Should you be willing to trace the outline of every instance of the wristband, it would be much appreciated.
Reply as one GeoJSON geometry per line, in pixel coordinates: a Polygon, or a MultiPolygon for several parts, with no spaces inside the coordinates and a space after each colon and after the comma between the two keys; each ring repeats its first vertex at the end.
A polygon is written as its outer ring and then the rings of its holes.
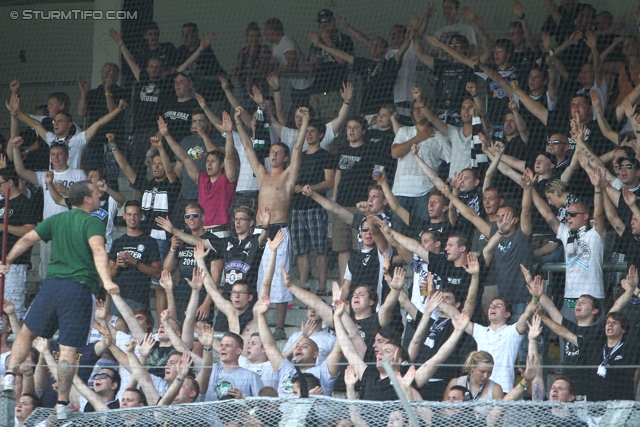
{"type": "Polygon", "coordinates": [[[114,151],[118,150],[118,148],[116,144],[114,143],[109,143],[109,147],[112,152],[116,152],[114,151]]]}
{"type": "Polygon", "coordinates": [[[124,46],[125,43],[121,43],[117,46],[120,48],[123,46],[124,46]]]}
{"type": "Polygon", "coordinates": [[[505,233],[500,230],[498,230],[497,233],[501,235],[505,235],[505,233]]]}
{"type": "Polygon", "coordinates": [[[349,102],[345,100],[343,100],[343,103],[346,105],[350,105],[350,102],[349,102]]]}
{"type": "Polygon", "coordinates": [[[116,327],[116,323],[118,319],[118,316],[112,315],[112,317],[109,322],[110,325],[114,327],[116,327]]]}
{"type": "Polygon", "coordinates": [[[522,389],[526,391],[528,387],[528,386],[523,385],[523,381],[522,380],[519,384],[522,389]]]}
{"type": "Polygon", "coordinates": [[[203,351],[206,352],[210,352],[212,351],[212,347],[206,348],[207,347],[203,347],[203,351]]]}
{"type": "Polygon", "coordinates": [[[107,96],[112,96],[112,93],[110,92],[105,92],[104,95],[107,96]]]}
{"type": "Polygon", "coordinates": [[[275,89],[274,87],[273,92],[278,92],[282,89],[279,88],[275,89]]]}
{"type": "Polygon", "coordinates": [[[418,104],[419,108],[424,108],[425,106],[425,104],[419,105],[421,104],[418,104]]]}
{"type": "Polygon", "coordinates": [[[175,380],[180,381],[180,382],[184,381],[185,378],[184,377],[176,376],[175,380]]]}
{"type": "Polygon", "coordinates": [[[539,301],[538,298],[534,296],[532,296],[532,300],[536,305],[539,301]]]}
{"type": "Polygon", "coordinates": [[[601,191],[594,191],[594,194],[601,194],[601,191]]]}
{"type": "Polygon", "coordinates": [[[34,373],[32,372],[30,373],[23,373],[23,376],[28,377],[30,377],[34,375],[34,373]]]}
{"type": "Polygon", "coordinates": [[[176,252],[176,249],[170,248],[171,251],[176,252]]]}
{"type": "Polygon", "coordinates": [[[551,57],[555,56],[555,53],[553,49],[551,49],[548,54],[549,54],[550,58],[551,57]]]}
{"type": "Polygon", "coordinates": [[[516,17],[520,20],[521,20],[525,19],[526,15],[527,14],[523,13],[522,16],[516,17]]]}
{"type": "Polygon", "coordinates": [[[139,266],[140,262],[140,260],[137,260],[137,261],[134,266],[135,267],[137,268],[139,266]]]}
{"type": "Polygon", "coordinates": [[[16,118],[17,118],[18,114],[11,114],[10,113],[11,117],[16,118]]]}

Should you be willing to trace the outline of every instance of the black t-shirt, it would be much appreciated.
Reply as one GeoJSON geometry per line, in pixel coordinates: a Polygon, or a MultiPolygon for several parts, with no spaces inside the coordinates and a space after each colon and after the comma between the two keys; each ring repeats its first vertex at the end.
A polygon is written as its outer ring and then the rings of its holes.
{"type": "Polygon", "coordinates": [[[243,280],[247,282],[254,293],[257,287],[258,268],[260,264],[265,247],[259,244],[259,234],[251,234],[242,241],[237,237],[230,237],[226,242],[226,247],[223,252],[224,262],[224,274],[225,290],[230,290],[232,285],[238,280],[243,280]]]}
{"type": "Polygon", "coordinates": [[[353,64],[353,73],[363,76],[363,90],[361,108],[361,114],[365,115],[377,113],[382,105],[389,104],[394,105],[394,88],[402,63],[396,61],[394,57],[380,61],[376,61],[360,57],[355,57],[353,64]]]}
{"type": "Polygon", "coordinates": [[[542,32],[548,32],[551,37],[555,37],[558,43],[564,42],[575,30],[575,21],[578,15],[583,8],[590,5],[586,4],[582,4],[578,3],[573,11],[566,11],[563,5],[558,6],[558,11],[561,15],[561,19],[559,25],[554,21],[553,17],[549,15],[546,19],[541,29],[542,32]]]}
{"type": "MultiPolygon", "coordinates": [[[[23,194],[19,194],[18,196],[10,200],[10,206],[8,218],[9,224],[13,226],[21,226],[29,224],[37,225],[38,221],[38,211],[34,203],[27,197],[23,194]]],[[[13,264],[20,265],[29,265],[31,257],[31,247],[13,261],[13,264]]],[[[11,233],[7,233],[7,254],[21,237],[11,233]]],[[[4,201],[2,201],[3,208],[0,212],[0,220],[4,222],[5,218],[4,201]]],[[[0,251],[2,247],[2,243],[0,239],[0,251]]]]}
{"type": "Polygon", "coordinates": [[[529,70],[536,66],[536,61],[538,56],[531,48],[526,48],[526,50],[519,52],[514,52],[510,58],[510,62],[517,66],[520,69],[524,71],[529,70]]]}
{"type": "MultiPolygon", "coordinates": [[[[215,320],[214,330],[220,332],[225,332],[229,331],[229,326],[227,317],[219,310],[215,320]]],[[[238,316],[240,332],[244,331],[246,326],[253,318],[253,311],[251,306],[238,316]]]]}
{"type": "Polygon", "coordinates": [[[139,78],[141,80],[136,84],[133,98],[132,121],[134,130],[153,130],[157,131],[157,120],[159,115],[164,112],[160,108],[164,105],[176,100],[173,78],[165,78],[152,81],[146,71],[141,70],[139,78]]]}
{"type": "MultiPolygon", "coordinates": [[[[116,262],[118,254],[122,252],[128,252],[134,258],[144,264],[149,265],[153,262],[161,260],[157,241],[146,234],[142,234],[138,236],[130,236],[126,234],[114,240],[109,255],[110,261],[116,262]]],[[[140,269],[132,265],[122,266],[118,271],[118,275],[114,278],[114,282],[120,286],[120,295],[124,298],[131,299],[148,307],[150,303],[149,294],[149,287],[151,278],[143,273],[140,269]]]]}
{"type": "Polygon", "coordinates": [[[375,363],[376,357],[373,348],[374,339],[377,332],[381,327],[379,320],[378,313],[374,313],[370,316],[363,319],[352,319],[358,328],[359,333],[366,345],[366,351],[363,360],[368,363],[375,363]]]}
{"type": "Polygon", "coordinates": [[[380,380],[380,371],[374,366],[368,366],[365,370],[362,376],[361,383],[362,384],[358,398],[361,400],[374,401],[393,401],[398,400],[398,397],[392,385],[391,385],[389,377],[380,380]]]}
{"type": "MultiPolygon", "coordinates": [[[[325,170],[329,169],[333,170],[335,163],[335,156],[323,149],[320,149],[314,153],[302,152],[302,159],[299,176],[295,185],[313,185],[325,181],[325,170]]],[[[295,193],[291,200],[290,209],[306,210],[309,209],[320,208],[321,206],[311,198],[305,196],[301,193],[295,193]]],[[[317,193],[325,197],[325,190],[317,193]]]]}
{"type": "MultiPolygon", "coordinates": [[[[456,267],[453,262],[447,260],[446,255],[429,253],[429,271],[433,273],[434,284],[438,290],[447,287],[457,291],[461,306],[464,306],[470,285],[472,276],[465,271],[463,267],[456,267]]],[[[480,280],[474,312],[471,320],[474,322],[482,322],[482,295],[484,291],[483,281],[480,280]]],[[[482,256],[478,256],[478,260],[480,264],[480,276],[482,277],[486,269],[486,265],[482,256]]]]}
{"type": "MultiPolygon", "coordinates": [[[[192,289],[185,279],[192,279],[193,268],[197,267],[197,263],[193,255],[194,246],[185,243],[176,249],[175,255],[180,273],[178,284],[174,289],[174,294],[176,305],[178,320],[183,321],[185,312],[190,298],[192,289]]],[[[208,254],[205,258],[205,264],[209,270],[212,261],[222,259],[225,245],[225,240],[218,237],[206,230],[202,235],[198,236],[201,239],[207,239],[211,246],[208,254]]],[[[198,306],[203,303],[207,295],[206,289],[203,287],[200,292],[198,306]]],[[[183,230],[186,234],[191,234],[191,230],[183,230]]]]}
{"type": "MultiPolygon", "coordinates": [[[[94,123],[99,119],[109,113],[105,95],[105,90],[102,84],[95,89],[88,90],[86,102],[87,102],[88,126],[94,123]]],[[[118,114],[114,119],[100,128],[100,132],[97,133],[96,137],[103,136],[106,142],[106,133],[124,134],[125,114],[118,114]]],[[[112,97],[117,107],[119,100],[124,100],[128,102],[130,98],[130,91],[116,85],[111,89],[112,97]]]]}
{"type": "MultiPolygon", "coordinates": [[[[468,206],[475,211],[477,215],[480,215],[480,211],[482,203],[482,187],[478,187],[468,192],[459,192],[458,198],[468,206]]],[[[455,231],[465,234],[470,237],[472,236],[475,229],[475,226],[467,219],[458,212],[458,218],[454,227],[455,231]]]]}
{"type": "Polygon", "coordinates": [[[411,233],[411,237],[420,238],[423,232],[428,231],[436,231],[442,234],[445,243],[453,229],[447,215],[444,220],[445,221],[435,223],[431,221],[426,221],[417,215],[409,214],[409,223],[408,228],[411,233]]]}
{"type": "Polygon", "coordinates": [[[377,144],[369,144],[365,143],[357,147],[352,147],[348,144],[340,147],[336,155],[336,161],[335,168],[341,175],[338,187],[337,203],[342,206],[351,207],[355,206],[358,202],[367,199],[369,186],[373,183],[372,172],[375,165],[384,160],[381,146],[377,144]]]}
{"type": "Polygon", "coordinates": [[[598,375],[597,368],[590,368],[584,374],[589,376],[591,384],[587,393],[588,401],[625,400],[633,400],[634,390],[634,376],[636,367],[632,365],[638,365],[640,357],[637,337],[632,332],[623,338],[622,345],[609,348],[604,333],[601,339],[588,343],[584,337],[577,337],[581,350],[586,350],[587,365],[600,366],[605,360],[605,353],[608,357],[608,364],[605,377],[598,375]],[[624,368],[619,366],[633,366],[624,368]]]}
{"type": "MultiPolygon", "coordinates": [[[[334,92],[339,90],[343,82],[347,80],[348,63],[341,64],[337,62],[334,56],[321,49],[314,44],[312,44],[309,49],[308,60],[314,55],[321,57],[321,65],[314,69],[313,73],[314,79],[312,86],[310,88],[310,93],[334,92]]],[[[340,50],[350,55],[354,55],[354,45],[351,37],[339,31],[330,37],[336,49],[340,50]]]]}
{"type": "Polygon", "coordinates": [[[157,341],[151,351],[148,358],[146,363],[147,369],[151,375],[155,375],[161,378],[164,378],[165,372],[165,366],[170,356],[171,351],[172,352],[176,350],[173,346],[165,347],[160,347],[160,343],[157,341]]]}
{"type": "MultiPolygon", "coordinates": [[[[578,342],[589,343],[600,343],[605,339],[604,334],[604,330],[601,324],[589,326],[579,326],[575,323],[563,317],[561,324],[578,337],[578,342]]],[[[565,347],[559,350],[564,353],[563,365],[568,366],[583,366],[587,364],[588,358],[586,354],[586,349],[581,352],[581,348],[575,346],[568,341],[565,341],[565,347]]],[[[589,392],[590,382],[590,377],[584,371],[584,369],[566,369],[562,372],[575,383],[578,395],[585,395],[589,392]]]]}
{"type": "Polygon", "coordinates": [[[448,110],[457,113],[461,111],[462,101],[469,95],[465,88],[467,82],[476,82],[477,78],[472,69],[463,63],[445,61],[434,57],[434,67],[433,71],[434,75],[437,80],[435,87],[436,91],[434,107],[439,110],[448,110]]]}
{"type": "Polygon", "coordinates": [[[388,180],[390,184],[393,182],[397,164],[397,159],[391,158],[391,147],[395,138],[395,134],[392,127],[386,130],[375,129],[367,131],[363,137],[365,144],[380,144],[380,154],[381,156],[379,165],[383,166],[388,180]]]}
{"type": "MultiPolygon", "coordinates": [[[[496,82],[491,79],[485,73],[481,72],[476,74],[487,82],[487,114],[491,123],[495,125],[503,123],[506,113],[510,111],[508,107],[509,99],[507,92],[496,82]]],[[[509,83],[514,80],[519,80],[523,77],[520,70],[514,65],[505,70],[498,70],[499,74],[509,83]]]]}
{"type": "MultiPolygon", "coordinates": [[[[182,102],[175,100],[169,102],[162,107],[162,115],[165,121],[168,125],[168,129],[172,137],[178,142],[191,134],[191,113],[195,108],[199,108],[199,104],[195,98],[182,102]]],[[[172,151],[168,149],[167,153],[172,153],[172,151]]]]}
{"type": "Polygon", "coordinates": [[[148,180],[141,174],[139,174],[132,186],[139,191],[143,193],[142,202],[142,210],[144,215],[139,226],[143,232],[147,233],[151,230],[162,230],[155,222],[155,218],[159,216],[170,217],[172,209],[175,207],[181,188],[180,181],[177,180],[172,183],[166,178],[161,181],[152,180],[148,180]]]}

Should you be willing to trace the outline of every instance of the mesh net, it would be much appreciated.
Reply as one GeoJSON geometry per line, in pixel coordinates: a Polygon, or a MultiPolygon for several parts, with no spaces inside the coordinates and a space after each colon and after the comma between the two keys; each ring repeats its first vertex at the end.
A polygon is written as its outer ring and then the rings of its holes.
{"type": "MultiPolygon", "coordinates": [[[[342,400],[320,397],[305,399],[278,399],[250,398],[240,401],[213,402],[201,404],[181,405],[177,407],[125,409],[96,414],[85,414],[64,422],[51,420],[52,410],[39,409],[26,420],[24,426],[36,426],[49,418],[54,425],[63,425],[70,422],[74,425],[92,426],[131,425],[196,426],[317,426],[410,426],[407,413],[399,403],[389,402],[349,402],[342,400]]],[[[557,426],[574,427],[591,426],[610,427],[624,425],[636,425],[640,421],[639,406],[633,402],[589,403],[577,403],[569,406],[550,403],[516,402],[461,403],[457,404],[429,402],[414,402],[410,406],[420,426],[443,426],[470,427],[483,425],[498,426],[557,426]]]]}

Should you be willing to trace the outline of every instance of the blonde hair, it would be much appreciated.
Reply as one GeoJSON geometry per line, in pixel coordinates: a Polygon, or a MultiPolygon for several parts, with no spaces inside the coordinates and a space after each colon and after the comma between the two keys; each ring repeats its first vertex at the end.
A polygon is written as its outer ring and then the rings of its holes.
{"type": "Polygon", "coordinates": [[[566,193],[567,191],[567,184],[562,181],[558,179],[554,179],[550,181],[546,185],[545,189],[545,193],[552,193],[558,195],[556,196],[561,196],[561,195],[566,193]]]}
{"type": "Polygon", "coordinates": [[[480,363],[494,364],[494,360],[491,354],[485,351],[474,351],[470,352],[465,361],[462,371],[463,373],[470,374],[472,368],[476,366],[480,363]]]}

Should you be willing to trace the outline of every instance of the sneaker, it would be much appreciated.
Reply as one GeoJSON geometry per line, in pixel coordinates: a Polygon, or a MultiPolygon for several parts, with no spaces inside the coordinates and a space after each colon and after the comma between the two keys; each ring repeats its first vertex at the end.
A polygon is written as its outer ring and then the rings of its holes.
{"type": "Polygon", "coordinates": [[[3,390],[7,391],[14,390],[15,376],[13,373],[5,373],[3,381],[3,390]]]}
{"type": "Polygon", "coordinates": [[[275,340],[286,340],[287,338],[284,329],[280,328],[275,328],[274,333],[273,331],[273,336],[275,340]]]}
{"type": "Polygon", "coordinates": [[[58,421],[59,420],[65,420],[69,418],[71,416],[78,412],[79,409],[73,403],[69,403],[68,405],[57,404],[55,407],[58,421]]]}

